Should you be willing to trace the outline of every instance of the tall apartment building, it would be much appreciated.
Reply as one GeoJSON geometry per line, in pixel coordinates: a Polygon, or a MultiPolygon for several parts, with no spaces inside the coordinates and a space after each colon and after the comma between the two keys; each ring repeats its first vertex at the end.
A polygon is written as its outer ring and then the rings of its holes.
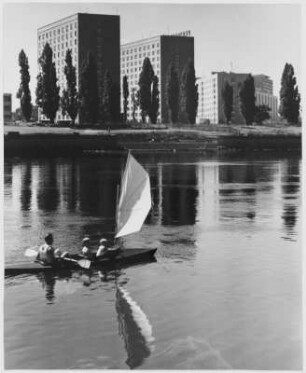
{"type": "MultiPolygon", "coordinates": [[[[213,72],[210,76],[198,79],[199,91],[199,101],[197,119],[198,124],[208,120],[212,123],[226,123],[226,119],[223,112],[222,90],[226,81],[233,87],[233,110],[231,122],[236,124],[243,123],[245,121],[240,109],[240,101],[239,92],[245,79],[247,78],[248,74],[240,73],[213,72]]],[[[277,121],[277,97],[273,96],[273,83],[271,79],[265,75],[255,75],[254,80],[256,101],[256,105],[262,105],[264,104],[270,107],[271,111],[270,112],[271,121],[277,121]]]]}
{"type": "MultiPolygon", "coordinates": [[[[89,53],[93,55],[95,59],[97,67],[97,73],[98,87],[100,87],[99,95],[102,95],[101,89],[104,76],[106,70],[110,71],[113,82],[118,86],[118,96],[115,105],[118,112],[118,118],[120,113],[120,96],[119,92],[120,82],[120,17],[115,15],[104,15],[96,14],[78,13],[42,27],[38,29],[38,57],[41,56],[44,47],[47,41],[52,48],[60,92],[66,87],[66,79],[64,74],[65,58],[68,49],[72,50],[72,63],[76,67],[77,83],[78,90],[80,85],[80,77],[81,69],[86,60],[89,53]]],[[[69,116],[64,116],[59,108],[57,115],[56,120],[69,120],[69,116]]],[[[82,122],[83,115],[81,111],[78,121],[82,122]]],[[[42,115],[41,119],[45,119],[42,115]]]]}
{"type": "Polygon", "coordinates": [[[8,93],[4,93],[3,96],[3,115],[4,123],[9,122],[12,120],[12,95],[8,93]]]}
{"type": "MultiPolygon", "coordinates": [[[[128,120],[133,120],[133,111],[132,94],[137,92],[139,88],[138,83],[140,73],[142,69],[144,58],[148,57],[159,80],[160,102],[160,109],[158,117],[158,122],[168,122],[169,113],[166,98],[166,90],[168,70],[171,63],[173,63],[180,77],[183,70],[189,59],[194,61],[194,38],[190,35],[190,31],[175,35],[162,35],[140,40],[122,45],[121,48],[121,82],[124,75],[128,78],[129,89],[128,120]]],[[[140,121],[141,117],[139,107],[135,112],[135,119],[140,121]]]]}

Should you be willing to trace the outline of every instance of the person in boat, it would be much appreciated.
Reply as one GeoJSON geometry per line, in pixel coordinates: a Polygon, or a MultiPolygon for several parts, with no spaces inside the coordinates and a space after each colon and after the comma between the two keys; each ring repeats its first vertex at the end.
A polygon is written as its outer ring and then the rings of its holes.
{"type": "Polygon", "coordinates": [[[101,238],[99,244],[100,242],[100,245],[96,254],[96,258],[98,259],[105,258],[113,259],[114,258],[118,255],[121,250],[121,248],[119,247],[109,247],[107,240],[105,238],[101,238]]]}
{"type": "Polygon", "coordinates": [[[89,245],[90,239],[87,237],[85,237],[82,241],[83,246],[81,251],[82,255],[83,256],[87,258],[91,258],[92,256],[91,249],[90,251],[89,245]]]}
{"type": "Polygon", "coordinates": [[[38,252],[36,259],[37,260],[42,262],[45,264],[54,265],[57,259],[57,255],[53,246],[53,236],[50,232],[44,237],[45,243],[39,247],[38,252]]]}
{"type": "Polygon", "coordinates": [[[100,258],[106,256],[106,255],[108,251],[108,247],[106,245],[107,240],[105,238],[101,238],[99,242],[99,246],[98,250],[96,254],[96,258],[100,258]]]}

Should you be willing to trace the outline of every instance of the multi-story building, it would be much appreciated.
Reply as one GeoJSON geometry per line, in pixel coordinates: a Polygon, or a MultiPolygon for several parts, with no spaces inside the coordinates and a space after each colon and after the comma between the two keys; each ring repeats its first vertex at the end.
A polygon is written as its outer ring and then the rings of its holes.
{"type": "Polygon", "coordinates": [[[269,107],[271,111],[270,112],[270,120],[273,122],[278,120],[278,101],[277,97],[273,95],[273,81],[266,75],[261,74],[259,75],[254,75],[255,94],[256,98],[256,105],[265,105],[269,107]]]}
{"type": "MultiPolygon", "coordinates": [[[[82,66],[86,61],[89,53],[91,53],[95,59],[97,70],[97,76],[99,95],[101,99],[102,94],[101,89],[104,76],[106,69],[110,72],[113,83],[118,87],[118,95],[114,104],[119,118],[120,110],[120,17],[115,15],[104,15],[96,14],[78,13],[42,27],[38,29],[38,57],[41,56],[44,46],[48,42],[52,49],[53,53],[53,60],[55,63],[58,82],[60,89],[60,94],[66,86],[66,78],[64,73],[65,59],[67,50],[71,48],[73,65],[76,67],[77,83],[78,90],[80,85],[80,75],[82,66]]],[[[56,120],[68,120],[70,117],[62,115],[61,110],[58,110],[56,120]]],[[[81,112],[78,121],[82,122],[83,113],[81,112]]]]}
{"type": "Polygon", "coordinates": [[[8,93],[4,93],[3,96],[3,111],[4,123],[10,122],[12,119],[12,95],[8,93]]]}
{"type": "MultiPolygon", "coordinates": [[[[202,123],[206,121],[217,124],[218,123],[226,123],[226,119],[223,110],[222,90],[226,81],[233,87],[233,110],[231,122],[237,124],[245,122],[240,109],[240,100],[239,93],[245,79],[247,78],[248,74],[242,73],[213,72],[210,76],[198,79],[199,93],[199,101],[197,117],[197,123],[202,123]]],[[[271,109],[270,113],[271,121],[277,121],[277,98],[273,94],[273,83],[271,79],[264,75],[255,75],[254,80],[256,101],[256,105],[267,105],[271,109]]]]}
{"type": "Polygon", "coordinates": [[[273,81],[267,76],[263,74],[258,74],[260,75],[254,75],[253,77],[254,79],[254,83],[256,91],[259,92],[267,94],[273,95],[273,81]]]}
{"type": "MultiPolygon", "coordinates": [[[[169,66],[173,63],[180,77],[185,66],[189,60],[194,61],[194,40],[189,31],[175,35],[162,35],[140,40],[122,45],[121,48],[121,82],[124,75],[128,78],[129,89],[128,120],[133,120],[133,102],[132,98],[139,88],[138,83],[140,73],[142,69],[144,59],[147,57],[150,59],[155,74],[158,78],[159,82],[160,100],[160,109],[158,117],[158,122],[169,122],[168,118],[169,116],[166,98],[166,89],[169,66]]],[[[139,106],[135,112],[135,119],[139,122],[141,118],[139,106]]]]}

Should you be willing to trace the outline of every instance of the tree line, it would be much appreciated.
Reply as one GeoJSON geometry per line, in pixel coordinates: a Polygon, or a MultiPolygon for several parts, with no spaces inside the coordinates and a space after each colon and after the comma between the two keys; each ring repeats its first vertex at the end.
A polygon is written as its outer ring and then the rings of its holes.
{"type": "MultiPolygon", "coordinates": [[[[76,67],[72,64],[72,53],[71,49],[67,49],[65,60],[64,73],[66,80],[66,86],[63,90],[60,97],[60,88],[57,83],[58,82],[52,48],[46,43],[39,59],[40,71],[37,77],[36,96],[36,104],[41,110],[42,114],[46,116],[50,121],[50,123],[54,123],[58,110],[61,109],[63,115],[68,114],[73,126],[78,114],[82,111],[82,120],[86,123],[95,124],[100,117],[105,123],[119,119],[116,108],[116,98],[120,93],[119,87],[113,82],[110,71],[106,70],[104,74],[102,88],[99,92],[97,73],[97,69],[95,60],[92,54],[88,53],[87,57],[81,69],[80,76],[80,87],[78,92],[77,87],[76,67]]],[[[19,55],[19,61],[21,81],[17,96],[20,100],[20,106],[26,121],[30,120],[33,106],[31,100],[31,95],[29,87],[30,80],[28,58],[22,49],[19,55]]]]}
{"type": "MultiPolygon", "coordinates": [[[[63,115],[69,114],[73,126],[78,114],[82,112],[82,122],[93,124],[100,120],[104,123],[114,122],[120,120],[116,103],[117,99],[120,94],[120,89],[113,81],[109,70],[105,71],[102,84],[98,85],[97,66],[93,55],[89,53],[81,68],[79,92],[77,88],[76,68],[72,62],[72,52],[69,48],[66,53],[64,71],[66,86],[60,97],[60,89],[57,83],[56,68],[53,59],[53,50],[47,42],[39,59],[40,71],[37,77],[36,96],[36,103],[46,117],[54,124],[57,111],[61,108],[63,115]]],[[[195,124],[198,105],[198,87],[193,62],[189,60],[180,76],[173,63],[169,65],[166,82],[166,100],[169,116],[169,121],[173,123],[177,122],[195,124]]],[[[139,77],[138,88],[133,87],[130,93],[127,76],[123,77],[122,85],[123,97],[123,122],[127,123],[128,99],[131,94],[132,116],[134,122],[136,119],[136,109],[140,108],[142,121],[145,123],[148,119],[152,124],[156,123],[159,114],[160,102],[159,82],[149,58],[145,57],[139,77]]],[[[281,84],[279,114],[290,123],[297,124],[299,117],[300,97],[292,64],[286,64],[282,75],[281,84]]],[[[241,112],[247,124],[260,123],[264,120],[269,118],[269,107],[262,105],[256,106],[254,79],[250,73],[239,90],[240,106],[241,112]]],[[[29,86],[30,80],[28,58],[22,49],[18,58],[21,80],[17,95],[20,100],[20,107],[26,121],[30,121],[33,105],[29,86]]],[[[222,91],[223,111],[228,124],[230,123],[233,110],[233,87],[226,81],[222,91]]]]}
{"type": "MultiPolygon", "coordinates": [[[[300,96],[294,73],[294,67],[290,64],[286,63],[283,71],[281,80],[280,99],[279,112],[280,116],[292,124],[298,124],[300,108],[300,96]]],[[[243,83],[241,88],[239,91],[240,109],[247,125],[251,125],[253,123],[262,124],[264,120],[271,118],[269,112],[271,111],[270,107],[266,105],[260,105],[256,106],[255,86],[253,77],[250,73],[243,83]]],[[[233,110],[233,88],[226,80],[221,93],[222,99],[222,104],[223,112],[228,125],[231,121],[233,110]]]]}

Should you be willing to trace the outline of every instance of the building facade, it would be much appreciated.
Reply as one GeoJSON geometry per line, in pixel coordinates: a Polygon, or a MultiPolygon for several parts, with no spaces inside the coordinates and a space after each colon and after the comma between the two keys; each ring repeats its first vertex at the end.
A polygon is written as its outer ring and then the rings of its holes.
{"type": "MultiPolygon", "coordinates": [[[[120,16],[80,13],[76,14],[62,19],[38,29],[38,57],[41,56],[44,46],[48,42],[52,49],[53,53],[53,60],[55,64],[59,88],[60,86],[60,96],[66,85],[66,78],[64,73],[65,59],[67,50],[71,48],[72,54],[72,63],[76,67],[77,83],[77,89],[80,89],[80,76],[82,67],[86,62],[90,52],[93,56],[97,67],[97,77],[99,96],[99,103],[101,107],[102,85],[105,72],[109,70],[114,85],[118,87],[118,93],[115,99],[114,105],[119,118],[120,113],[120,16]]],[[[60,107],[57,113],[56,120],[70,120],[68,115],[63,116],[60,107]]],[[[77,122],[82,122],[83,114],[81,111],[77,122]]],[[[41,114],[40,119],[46,119],[41,114]]],[[[103,119],[99,116],[99,121],[103,119]]]]}
{"type": "MultiPolygon", "coordinates": [[[[199,101],[197,117],[197,123],[203,123],[208,121],[215,124],[222,123],[226,123],[226,119],[223,110],[222,90],[226,81],[233,87],[233,109],[231,123],[240,124],[245,122],[240,109],[240,101],[239,92],[248,74],[243,73],[223,72],[212,72],[210,76],[198,79],[199,93],[199,101]]],[[[273,96],[273,82],[267,75],[255,75],[254,78],[256,105],[267,105],[270,109],[270,121],[277,121],[277,97],[273,96]]]]}
{"type": "MultiPolygon", "coordinates": [[[[190,36],[190,32],[186,32],[178,35],[161,35],[121,45],[121,83],[125,74],[127,76],[129,85],[128,120],[133,120],[133,110],[135,115],[135,120],[141,121],[140,109],[139,107],[134,111],[133,95],[135,97],[139,88],[138,83],[144,60],[147,56],[150,59],[154,72],[159,81],[160,103],[160,108],[158,116],[158,122],[169,123],[169,115],[166,94],[167,79],[169,67],[173,63],[180,77],[185,66],[189,60],[194,61],[194,38],[190,36]]],[[[122,108],[123,106],[123,97],[122,99],[122,108]]]]}
{"type": "Polygon", "coordinates": [[[10,122],[12,119],[12,95],[8,93],[4,93],[3,96],[3,115],[4,123],[10,122]]]}

